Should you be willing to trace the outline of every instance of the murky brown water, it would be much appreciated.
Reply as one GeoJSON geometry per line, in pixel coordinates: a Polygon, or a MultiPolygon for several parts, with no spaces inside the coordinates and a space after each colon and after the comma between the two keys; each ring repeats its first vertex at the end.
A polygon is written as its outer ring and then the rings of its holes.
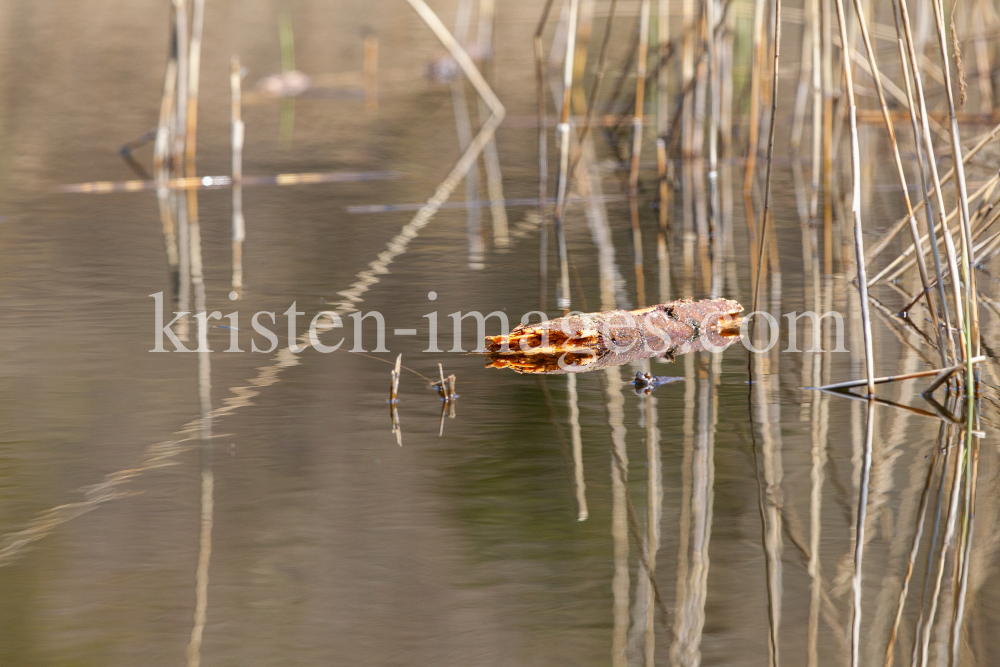
{"type": "MultiPolygon", "coordinates": [[[[823,277],[799,221],[792,166],[776,167],[774,196],[782,270],[768,284],[761,308],[776,313],[836,309],[846,315],[848,354],[774,353],[759,359],[763,378],[748,406],[747,351],[737,344],[718,356],[700,352],[647,366],[654,374],[686,377],[641,398],[625,383],[642,365],[539,379],[485,368],[479,356],[426,352],[426,314],[437,310],[443,350],[454,311],[506,311],[513,321],[538,306],[536,221],[529,206],[509,207],[510,249],[495,248],[489,208],[480,210],[485,247],[482,270],[469,269],[466,210],[442,209],[362,296],[360,308],[385,314],[389,353],[376,355],[436,378],[438,361],[458,378],[457,415],[438,438],[440,401],[423,380],[404,370],[400,388],[401,448],[389,430],[388,364],[352,354],[223,354],[230,332],[213,328],[210,364],[211,439],[199,442],[199,355],[152,354],[153,293],[170,291],[155,193],[53,194],[55,184],[135,178],[115,150],[156,125],[168,33],[163,2],[37,3],[0,6],[0,247],[0,392],[0,665],[174,665],[193,660],[192,630],[204,610],[200,660],[211,665],[368,664],[378,665],[767,664],[772,624],[784,664],[849,664],[855,523],[866,419],[865,404],[799,389],[864,374],[851,255],[838,245],[851,234],[836,227],[835,275],[823,277]],[[418,337],[393,336],[393,328],[418,328],[418,337]],[[655,559],[655,596],[645,568],[655,559]]],[[[279,69],[277,14],[283,7],[293,16],[297,68],[333,82],[332,93],[296,100],[292,140],[279,139],[280,102],[248,103],[244,173],[398,170],[398,180],[246,189],[245,294],[230,302],[230,191],[204,191],[199,196],[209,310],[240,311],[243,329],[257,310],[283,312],[293,301],[310,316],[332,304],[411,218],[413,212],[347,213],[348,205],[423,203],[459,157],[450,87],[425,80],[426,64],[445,52],[404,2],[324,3],[303,1],[289,4],[208,2],[199,131],[198,174],[229,174],[229,57],[239,54],[252,82],[279,69]],[[356,81],[366,29],[380,35],[380,105],[366,113],[356,81]]],[[[882,664],[926,481],[942,422],[934,417],[877,405],[862,588],[862,664],[882,664]]],[[[537,9],[529,3],[500,4],[494,82],[509,115],[497,135],[506,198],[537,196],[531,38],[537,9]]],[[[977,509],[963,641],[963,664],[994,664],[1000,652],[993,624],[1000,620],[995,563],[998,491],[994,373],[986,371],[977,509]]],[[[636,306],[628,207],[621,200],[571,211],[566,228],[578,281],[573,306],[585,310],[636,306]]],[[[654,211],[643,206],[647,293],[662,298],[709,297],[685,205],[704,195],[696,183],[687,200],[680,189],[671,242],[672,290],[658,292],[654,211]]],[[[751,304],[750,256],[740,165],[723,167],[723,296],[751,304]]],[[[933,368],[934,353],[908,330],[879,317],[874,324],[880,376],[933,368]]],[[[901,211],[876,188],[882,175],[873,156],[864,201],[873,230],[890,226],[901,211]]],[[[950,556],[931,643],[931,664],[946,664],[952,609],[950,556]]],[[[900,661],[909,661],[925,564],[926,534],[900,629],[900,661]]],[[[919,384],[886,388],[884,397],[926,410],[919,384]]],[[[608,196],[625,192],[619,173],[593,168],[592,177],[608,196]]],[[[874,295],[897,307],[902,297],[883,287],[874,295]]],[[[983,334],[993,344],[996,321],[988,318],[983,334]]],[[[454,6],[434,4],[451,25],[454,6]]],[[[149,165],[149,145],[135,157],[149,165]]]]}

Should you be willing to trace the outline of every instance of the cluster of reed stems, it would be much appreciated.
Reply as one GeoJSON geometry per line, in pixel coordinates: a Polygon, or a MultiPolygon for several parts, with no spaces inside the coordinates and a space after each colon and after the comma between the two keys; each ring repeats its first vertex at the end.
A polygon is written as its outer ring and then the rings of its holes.
{"type": "MultiPolygon", "coordinates": [[[[718,230],[728,224],[719,184],[719,166],[745,160],[744,188],[754,312],[769,273],[775,286],[781,262],[773,213],[777,146],[786,141],[794,164],[809,168],[806,226],[815,230],[823,273],[856,285],[865,377],[824,386],[828,391],[861,387],[873,407],[877,384],[931,377],[926,398],[943,386],[956,397],[950,410],[954,435],[964,443],[953,475],[967,495],[961,540],[967,546],[973,526],[976,464],[980,351],[980,305],[994,306],[977,291],[976,271],[1000,252],[1000,233],[988,231],[1000,215],[1000,164],[990,167],[993,177],[971,194],[966,169],[1000,132],[1000,124],[970,142],[961,136],[967,122],[990,120],[996,107],[990,75],[994,53],[986,35],[1000,27],[1000,16],[982,2],[956,3],[947,17],[942,0],[917,5],[923,30],[916,31],[905,0],[804,0],[800,7],[783,8],[782,0],[657,2],[639,0],[627,25],[616,0],[607,3],[603,39],[590,45],[595,9],[594,0],[564,0],[546,63],[545,37],[559,6],[547,0],[534,34],[538,119],[541,308],[548,295],[549,235],[554,231],[558,273],[555,289],[558,309],[568,311],[572,303],[566,217],[575,186],[584,195],[580,165],[595,125],[599,124],[611,152],[620,162],[629,203],[636,301],[646,304],[642,150],[652,140],[656,155],[657,249],[660,294],[676,297],[720,296],[725,282],[721,259],[727,252],[718,230]],[[938,359],[928,370],[876,377],[878,346],[872,328],[873,312],[884,312],[900,325],[918,331],[938,359]],[[684,239],[696,245],[703,294],[694,294],[692,281],[682,283],[683,294],[673,294],[669,247],[673,237],[674,189],[684,188],[684,205],[703,210],[690,229],[685,207],[684,239]],[[872,188],[862,156],[874,156],[877,145],[892,159],[893,199],[906,214],[886,232],[876,232],[869,206],[872,188]],[[914,267],[920,291],[903,294],[905,306],[893,314],[869,292],[894,283],[914,267]],[[797,85],[784,89],[779,83],[791,67],[782,63],[781,47],[789,45],[788,32],[801,38],[797,85]],[[966,64],[960,54],[974,52],[980,111],[966,113],[966,64]],[[608,62],[616,26],[628,25],[627,45],[616,67],[608,62]],[[549,209],[549,140],[555,148],[555,207],[549,209]],[[558,119],[551,137],[547,116],[550,85],[558,119]],[[686,196],[707,176],[708,190],[703,202],[686,196]],[[603,86],[609,68],[616,77],[609,92],[603,86]],[[738,127],[733,120],[748,111],[747,124],[738,127]],[[952,167],[942,176],[938,165],[949,160],[952,167]],[[677,160],[685,163],[683,175],[674,174],[677,160]],[[922,197],[910,197],[914,179],[922,197]],[[878,122],[881,135],[865,125],[878,122]],[[655,120],[655,132],[648,130],[650,114],[655,120]],[[891,25],[875,21],[892,15],[891,25]],[[845,173],[851,186],[840,186],[845,173]]],[[[851,630],[853,664],[859,664],[860,585],[868,479],[862,478],[855,546],[855,604],[851,630]]],[[[964,583],[956,576],[954,615],[961,619],[964,583]]],[[[870,407],[865,452],[870,463],[874,413],[870,407]]]]}
{"type": "MultiPolygon", "coordinates": [[[[181,179],[188,183],[197,183],[196,159],[202,39],[205,7],[205,0],[176,0],[172,5],[170,52],[166,72],[154,147],[153,170],[168,262],[176,289],[176,311],[190,311],[190,299],[193,288],[195,312],[205,312],[205,292],[197,187],[178,188],[176,183],[181,179]]],[[[233,113],[233,251],[234,255],[233,284],[237,294],[242,285],[241,246],[244,234],[242,210],[241,176],[243,126],[240,115],[239,65],[234,59],[232,103],[233,113]]],[[[188,340],[188,320],[183,316],[177,323],[177,335],[182,340],[188,340]]]]}

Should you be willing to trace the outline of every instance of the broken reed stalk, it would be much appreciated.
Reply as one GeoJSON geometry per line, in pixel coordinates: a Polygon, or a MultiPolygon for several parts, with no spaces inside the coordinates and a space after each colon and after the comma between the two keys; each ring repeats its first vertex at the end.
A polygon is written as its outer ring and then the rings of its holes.
{"type": "MultiPolygon", "coordinates": [[[[848,98],[852,154],[853,194],[852,209],[854,220],[855,245],[864,339],[868,395],[874,395],[874,363],[872,346],[867,283],[861,216],[861,174],[859,144],[857,125],[857,111],[849,55],[851,42],[848,40],[846,20],[844,13],[843,0],[835,0],[840,30],[841,42],[844,55],[844,75],[848,98]]],[[[854,659],[858,647],[854,646],[854,659]]]]}
{"type": "Polygon", "coordinates": [[[638,185],[639,167],[642,145],[646,68],[648,49],[650,14],[651,4],[650,0],[642,0],[640,8],[639,31],[639,43],[636,72],[636,93],[632,129],[632,146],[629,179],[629,195],[636,283],[637,303],[639,307],[645,306],[644,268],[641,230],[639,222],[638,197],[638,185]]]}
{"type": "Polygon", "coordinates": [[[557,127],[556,137],[560,152],[557,192],[557,199],[554,218],[560,268],[560,277],[557,300],[557,307],[564,312],[568,312],[570,307],[569,276],[567,251],[563,222],[568,181],[570,130],[569,121],[574,68],[573,67],[579,6],[579,0],[570,0],[568,22],[568,34],[563,69],[563,94],[560,121],[557,127]]]}
{"type": "MultiPolygon", "coordinates": [[[[772,76],[771,102],[772,106],[769,121],[767,157],[763,208],[761,216],[760,231],[758,239],[758,247],[755,279],[752,299],[753,303],[752,312],[756,312],[759,295],[761,274],[763,273],[765,248],[768,243],[767,224],[770,211],[771,185],[773,162],[775,127],[778,93],[780,52],[781,24],[781,0],[774,0],[774,46],[772,76]]],[[[749,339],[752,345],[756,318],[752,318],[749,327],[749,339]]],[[[750,152],[751,156],[756,149],[756,145],[750,145],[750,152]]],[[[753,174],[748,172],[750,180],[753,174]]]]}
{"type": "MultiPolygon", "coordinates": [[[[882,253],[908,222],[908,216],[904,216],[885,234],[883,238],[870,252],[868,259],[869,263],[882,253]]],[[[963,154],[963,162],[968,163],[985,146],[1000,133],[1000,123],[979,138],[975,145],[963,154]]],[[[909,89],[909,77],[903,76],[907,86],[909,112],[915,123],[916,115],[915,102],[909,89]]],[[[948,183],[955,176],[955,170],[953,166],[939,179],[942,185],[948,183]]],[[[924,192],[924,198],[914,204],[914,209],[929,205],[928,192],[924,192]]],[[[904,76],[908,69],[904,53],[901,51],[902,65],[905,69],[904,76]]],[[[918,141],[917,148],[919,152],[918,159],[923,153],[922,144],[918,141]]],[[[902,34],[899,39],[901,49],[905,49],[902,34]]],[[[921,168],[921,173],[923,173],[922,163],[917,163],[921,168]]],[[[930,193],[934,193],[934,188],[930,187],[930,193]]],[[[895,0],[892,6],[896,9],[895,0]]],[[[971,201],[975,197],[969,197],[971,201]]]]}
{"type": "Polygon", "coordinates": [[[231,87],[231,132],[232,154],[232,177],[233,181],[232,194],[232,289],[240,296],[243,286],[242,245],[245,239],[245,226],[242,203],[242,155],[245,127],[241,117],[241,69],[238,57],[234,55],[231,61],[230,83],[231,87]]]}
{"type": "MultiPolygon", "coordinates": [[[[913,256],[915,246],[911,246],[877,274],[876,278],[891,282],[897,279],[900,275],[913,266],[916,260],[913,256]]],[[[974,201],[985,194],[989,195],[991,190],[1000,182],[1000,172],[998,172],[978,190],[970,196],[970,201],[974,201]]],[[[973,242],[987,229],[988,224],[984,224],[975,229],[973,236],[973,242]]],[[[945,217],[945,221],[950,223],[958,214],[957,206],[945,217]]],[[[941,229],[940,222],[934,226],[935,232],[941,229]]],[[[921,243],[927,240],[927,235],[920,238],[921,243]]],[[[960,222],[955,232],[961,233],[960,222]]],[[[878,280],[870,279],[869,286],[878,280]]],[[[973,220],[973,227],[976,228],[976,220],[973,220]]],[[[947,270],[943,270],[942,275],[947,275],[947,270]]]]}
{"type": "Polygon", "coordinates": [[[907,212],[907,217],[914,246],[916,250],[918,270],[928,311],[930,312],[939,343],[939,350],[942,364],[946,365],[949,361],[944,337],[933,301],[919,233],[912,204],[909,196],[907,178],[903,167],[892,121],[890,117],[882,83],[882,78],[876,62],[874,49],[869,35],[863,7],[860,0],[854,0],[855,7],[871,74],[875,84],[885,126],[892,152],[907,212]]]}
{"type": "Polygon", "coordinates": [[[539,309],[545,313],[547,299],[548,249],[548,227],[546,215],[547,187],[547,156],[546,85],[545,66],[542,48],[542,34],[550,12],[553,0],[546,0],[543,12],[533,38],[535,67],[538,125],[538,176],[539,180],[538,213],[540,218],[539,233],[539,309]]]}
{"type": "Polygon", "coordinates": [[[401,436],[401,431],[398,413],[398,390],[401,373],[401,354],[399,354],[396,360],[394,369],[390,371],[391,376],[390,395],[389,399],[392,428],[391,432],[396,436],[398,446],[402,447],[401,436]]]}
{"type": "MultiPolygon", "coordinates": [[[[922,371],[900,375],[875,378],[872,381],[873,384],[881,384],[923,377],[934,376],[945,373],[950,374],[965,367],[963,361],[963,364],[954,365],[946,368],[922,371]]],[[[807,387],[807,389],[830,390],[837,390],[863,386],[867,386],[869,379],[861,379],[826,385],[819,387],[807,387]]],[[[986,356],[978,356],[972,360],[973,364],[986,361],[986,356]]]]}

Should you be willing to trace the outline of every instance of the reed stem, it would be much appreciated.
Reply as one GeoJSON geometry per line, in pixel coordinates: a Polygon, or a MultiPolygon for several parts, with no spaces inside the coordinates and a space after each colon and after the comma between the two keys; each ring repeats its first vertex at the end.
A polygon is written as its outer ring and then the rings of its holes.
{"type": "MultiPolygon", "coordinates": [[[[874,396],[874,360],[868,298],[868,291],[865,264],[863,233],[861,217],[861,173],[856,104],[850,61],[850,42],[847,33],[847,23],[844,13],[843,0],[835,0],[840,29],[841,43],[844,56],[844,69],[845,85],[848,97],[852,154],[852,174],[853,184],[852,211],[854,219],[854,227],[855,245],[864,339],[868,395],[874,396]]],[[[857,645],[854,649],[854,664],[857,664],[857,645]]],[[[855,621],[856,626],[861,621],[859,617],[855,621]]]]}

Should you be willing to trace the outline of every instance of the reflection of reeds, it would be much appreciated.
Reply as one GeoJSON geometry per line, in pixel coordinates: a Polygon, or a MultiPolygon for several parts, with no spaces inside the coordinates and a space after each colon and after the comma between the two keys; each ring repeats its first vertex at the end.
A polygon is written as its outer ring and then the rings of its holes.
{"type": "MultiPolygon", "coordinates": [[[[639,307],[645,306],[644,267],[641,230],[639,222],[638,195],[639,164],[641,155],[643,131],[643,120],[645,97],[645,87],[651,4],[649,0],[642,0],[640,8],[638,53],[636,61],[636,89],[632,127],[632,145],[629,178],[629,191],[637,301],[639,307]]],[[[710,5],[715,0],[707,0],[710,5]]]]}
{"type": "Polygon", "coordinates": [[[571,303],[569,284],[568,251],[566,243],[563,220],[569,179],[569,160],[570,128],[569,121],[573,83],[575,47],[578,20],[579,0],[569,0],[568,31],[563,69],[563,87],[560,111],[560,121],[557,127],[557,142],[559,149],[559,164],[557,178],[557,200],[555,209],[554,220],[560,271],[557,306],[561,311],[568,311],[571,303]]]}
{"type": "Polygon", "coordinates": [[[581,433],[576,374],[570,373],[567,377],[568,400],[572,445],[572,453],[574,465],[574,477],[578,510],[577,521],[585,521],[589,516],[586,495],[586,488],[582,455],[582,437],[581,433]]]}
{"type": "MultiPolygon", "coordinates": [[[[167,162],[171,135],[175,122],[174,111],[178,69],[177,50],[176,23],[173,23],[171,33],[171,50],[167,65],[156,136],[154,145],[153,172],[158,185],[163,183],[169,179],[170,169],[167,162]]],[[[176,225],[167,187],[158,186],[157,197],[166,248],[168,266],[171,272],[176,274],[178,267],[178,242],[176,225]]]]}
{"type": "MultiPolygon", "coordinates": [[[[647,528],[646,545],[648,576],[651,584],[656,572],[656,560],[660,544],[660,522],[662,506],[662,473],[661,466],[660,433],[657,423],[657,401],[651,394],[645,398],[644,413],[646,423],[647,465],[648,471],[647,494],[647,528]]],[[[655,607],[651,596],[647,596],[647,613],[645,621],[645,667],[653,667],[655,663],[655,607]]]]}
{"type": "Polygon", "coordinates": [[[546,203],[548,195],[547,177],[548,173],[547,158],[547,136],[546,108],[547,89],[546,71],[542,47],[542,33],[554,0],[546,0],[542,15],[533,38],[536,86],[538,126],[538,177],[539,181],[538,214],[540,219],[539,236],[539,309],[544,313],[546,309],[547,291],[548,229],[546,211],[546,203]]]}
{"type": "Polygon", "coordinates": [[[872,461],[872,446],[875,416],[875,402],[869,398],[866,425],[866,429],[859,486],[860,490],[856,515],[854,555],[854,572],[852,582],[853,594],[851,646],[852,650],[852,666],[856,667],[860,664],[859,659],[862,610],[861,606],[862,596],[862,578],[866,523],[868,505],[869,485],[872,461]]]}
{"type": "Polygon", "coordinates": [[[232,226],[232,288],[239,296],[243,286],[242,245],[245,239],[245,226],[242,202],[242,154],[245,128],[241,116],[241,70],[238,57],[233,56],[231,64],[231,132],[232,154],[232,207],[233,211],[232,226]]]}
{"type": "Polygon", "coordinates": [[[391,422],[391,432],[395,435],[398,446],[402,446],[401,437],[401,430],[398,413],[398,389],[401,376],[401,354],[399,354],[396,360],[394,369],[390,372],[391,376],[389,401],[391,422]]]}
{"type": "Polygon", "coordinates": [[[198,365],[200,416],[201,460],[201,504],[198,559],[195,576],[195,605],[192,631],[186,653],[188,667],[200,666],[202,641],[207,618],[209,571],[212,549],[212,534],[214,519],[214,475],[212,465],[212,424],[210,352],[207,345],[207,335],[208,323],[206,317],[198,317],[198,337],[201,344],[198,353],[198,365]]]}

